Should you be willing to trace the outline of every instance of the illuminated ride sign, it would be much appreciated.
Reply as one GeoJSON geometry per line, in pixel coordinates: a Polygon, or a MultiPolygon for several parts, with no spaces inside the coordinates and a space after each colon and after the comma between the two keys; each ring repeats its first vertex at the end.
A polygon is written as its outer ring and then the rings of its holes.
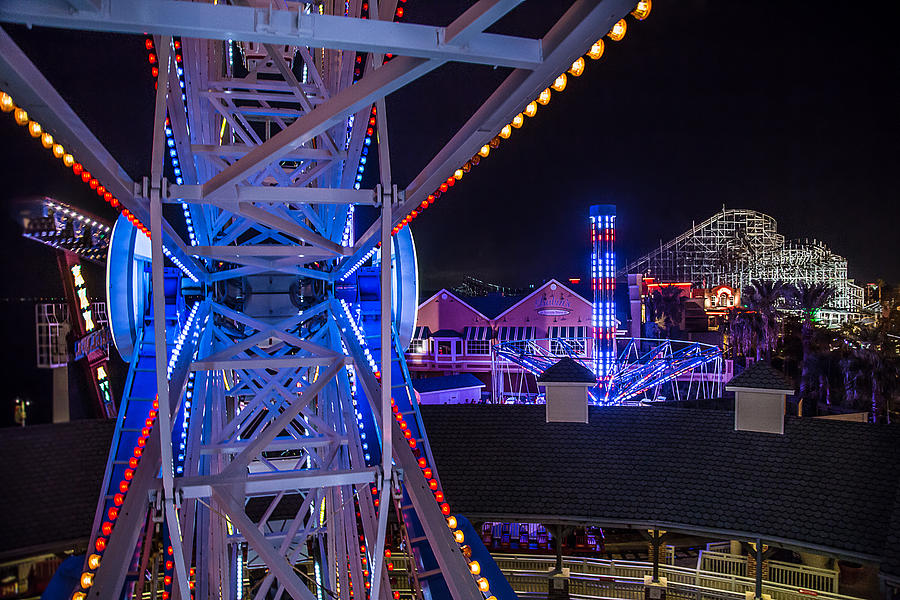
{"type": "Polygon", "coordinates": [[[95,330],[95,325],[92,314],[90,302],[87,295],[86,285],[82,275],[82,269],[80,264],[76,264],[71,267],[71,271],[73,275],[75,287],[76,301],[81,313],[86,333],[95,330]]]}
{"type": "Polygon", "coordinates": [[[106,328],[98,330],[94,321],[85,281],[82,274],[82,268],[80,264],[74,264],[70,269],[74,280],[76,303],[84,324],[86,335],[76,342],[75,349],[75,360],[86,358],[95,377],[102,402],[106,405],[111,406],[113,401],[106,366],[106,362],[108,355],[109,333],[106,328]]]}

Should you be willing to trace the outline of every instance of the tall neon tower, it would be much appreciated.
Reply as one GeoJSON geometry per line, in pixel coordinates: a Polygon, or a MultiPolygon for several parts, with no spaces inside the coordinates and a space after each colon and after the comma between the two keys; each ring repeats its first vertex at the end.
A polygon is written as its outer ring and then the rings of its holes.
{"type": "Polygon", "coordinates": [[[592,251],[591,268],[591,283],[594,297],[593,310],[594,352],[594,371],[597,376],[602,398],[608,398],[616,360],[616,341],[615,280],[616,261],[615,256],[615,224],[616,212],[615,205],[593,205],[590,210],[592,251]]]}

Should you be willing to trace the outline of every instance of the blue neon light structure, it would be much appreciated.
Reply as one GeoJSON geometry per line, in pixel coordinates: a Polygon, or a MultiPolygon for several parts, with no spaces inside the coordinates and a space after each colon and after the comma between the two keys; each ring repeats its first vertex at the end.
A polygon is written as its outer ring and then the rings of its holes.
{"type": "Polygon", "coordinates": [[[602,395],[608,398],[610,390],[610,384],[615,373],[616,359],[615,275],[616,265],[614,245],[615,241],[615,224],[616,212],[615,205],[593,205],[590,210],[592,251],[591,266],[591,285],[593,293],[594,369],[602,395]]]}

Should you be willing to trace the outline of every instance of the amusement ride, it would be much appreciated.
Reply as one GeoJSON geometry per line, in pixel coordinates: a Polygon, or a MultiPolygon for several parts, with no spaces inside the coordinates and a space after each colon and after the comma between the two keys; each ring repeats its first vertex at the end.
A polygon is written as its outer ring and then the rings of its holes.
{"type": "MultiPolygon", "coordinates": [[[[650,0],[576,0],[540,39],[485,32],[523,1],[479,0],[444,28],[404,22],[406,0],[188,2],[179,0],[2,0],[0,22],[141,35],[156,85],[151,162],[147,176],[135,183],[6,32],[0,31],[0,108],[120,214],[104,245],[109,337],[129,368],[121,398],[100,399],[116,425],[82,572],[69,597],[73,600],[123,598],[201,599],[292,598],[305,600],[435,598],[503,600],[516,597],[472,527],[445,499],[404,357],[415,323],[418,294],[416,254],[409,224],[508,139],[592,62],[651,12],[650,0]],[[411,182],[402,187],[392,177],[385,96],[450,61],[510,68],[509,75],[411,182]],[[361,186],[367,163],[377,153],[378,183],[372,190],[361,186]],[[377,213],[371,223],[355,223],[358,206],[377,213]]],[[[643,379],[683,373],[687,365],[721,358],[670,353],[677,364],[654,355],[617,369],[613,305],[596,308],[594,331],[606,352],[592,359],[600,390],[638,389],[643,379]]],[[[615,258],[602,255],[593,278],[614,281],[615,258]]],[[[539,371],[554,357],[523,358],[539,371]]],[[[610,289],[594,287],[600,302],[611,302],[610,289]]],[[[48,228],[73,226],[62,218],[48,228]]],[[[82,334],[91,332],[81,311],[82,334]]]]}

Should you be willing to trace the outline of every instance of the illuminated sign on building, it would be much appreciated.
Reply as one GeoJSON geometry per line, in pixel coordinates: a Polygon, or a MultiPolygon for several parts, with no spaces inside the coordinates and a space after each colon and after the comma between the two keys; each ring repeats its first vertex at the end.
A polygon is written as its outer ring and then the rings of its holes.
{"type": "MultiPolygon", "coordinates": [[[[76,359],[85,358],[90,362],[95,355],[109,344],[109,335],[106,329],[95,331],[96,327],[91,309],[91,304],[87,294],[86,284],[82,274],[82,269],[80,263],[71,267],[75,288],[76,301],[85,326],[86,335],[76,343],[76,359]]],[[[113,400],[111,393],[109,378],[105,367],[106,361],[105,350],[99,358],[103,361],[98,365],[93,361],[92,365],[101,399],[106,404],[111,404],[113,400]]]]}
{"type": "Polygon", "coordinates": [[[90,332],[94,330],[95,326],[93,319],[90,302],[87,296],[87,291],[85,282],[83,278],[80,264],[76,264],[71,267],[71,271],[73,275],[78,306],[82,316],[86,332],[90,332]]]}
{"type": "Polygon", "coordinates": [[[590,210],[592,252],[591,265],[591,284],[594,296],[593,315],[594,341],[594,371],[599,381],[604,395],[608,396],[616,361],[615,271],[616,265],[614,246],[616,213],[614,205],[593,205],[590,210]]]}
{"type": "Polygon", "coordinates": [[[540,315],[547,316],[561,316],[568,315],[572,310],[569,300],[561,295],[555,296],[551,294],[550,296],[543,295],[537,298],[535,302],[535,309],[540,315]]]}

